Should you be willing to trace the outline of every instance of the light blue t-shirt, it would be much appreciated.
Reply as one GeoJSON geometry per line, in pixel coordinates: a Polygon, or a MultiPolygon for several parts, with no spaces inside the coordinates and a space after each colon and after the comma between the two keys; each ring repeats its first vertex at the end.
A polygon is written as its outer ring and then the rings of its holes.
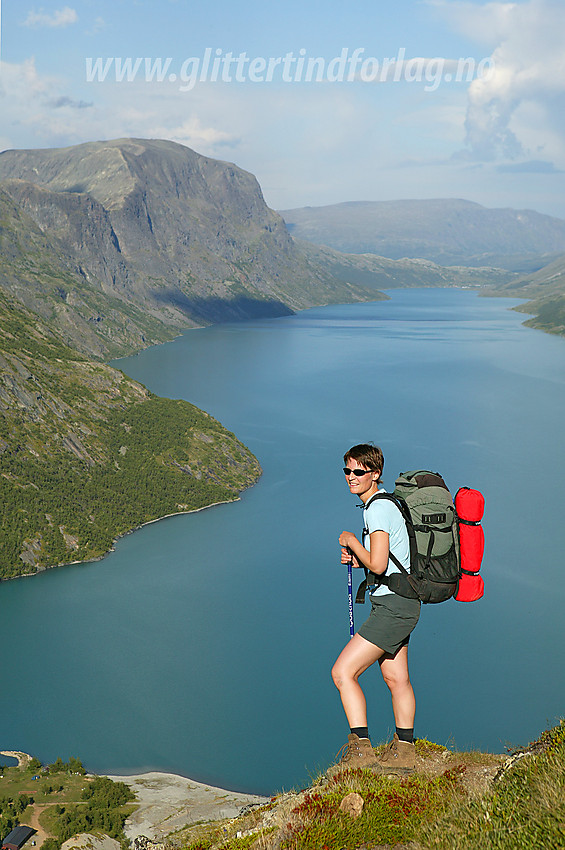
{"type": "MultiPolygon", "coordinates": [[[[370,534],[375,531],[385,531],[389,536],[389,549],[409,572],[410,566],[410,557],[409,538],[404,519],[398,507],[390,499],[375,499],[368,507],[363,509],[363,515],[364,525],[370,534]]],[[[370,596],[377,596],[392,593],[386,585],[375,586],[370,587],[370,596]]],[[[385,575],[400,571],[393,561],[389,559],[385,575]]],[[[363,541],[365,547],[369,552],[369,535],[365,533],[363,541]]],[[[378,492],[387,492],[381,488],[378,492]]]]}

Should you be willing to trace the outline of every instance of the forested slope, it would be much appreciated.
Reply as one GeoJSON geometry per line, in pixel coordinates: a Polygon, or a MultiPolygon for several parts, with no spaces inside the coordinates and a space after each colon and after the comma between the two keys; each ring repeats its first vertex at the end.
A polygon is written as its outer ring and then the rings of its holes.
{"type": "Polygon", "coordinates": [[[86,359],[70,348],[37,317],[0,295],[0,578],[10,577],[55,565],[99,557],[109,550],[116,537],[143,523],[166,515],[232,499],[257,479],[261,470],[255,457],[218,422],[189,403],[159,398],[118,370],[86,359]]]}

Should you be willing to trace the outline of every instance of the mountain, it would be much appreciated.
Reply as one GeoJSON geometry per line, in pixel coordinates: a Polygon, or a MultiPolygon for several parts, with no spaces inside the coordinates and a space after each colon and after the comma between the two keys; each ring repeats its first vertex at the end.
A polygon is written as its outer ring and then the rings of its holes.
{"type": "Polygon", "coordinates": [[[535,271],[565,251],[565,221],[529,210],[489,209],[472,202],[456,199],[431,199],[372,202],[349,202],[319,207],[309,207],[280,211],[291,234],[297,238],[328,246],[347,253],[370,253],[394,259],[407,258],[427,259],[443,266],[493,266],[523,273],[535,271]]]}
{"type": "Polygon", "coordinates": [[[243,318],[282,315],[310,306],[385,298],[379,288],[400,286],[495,285],[509,281],[514,276],[489,269],[442,268],[427,259],[396,260],[370,255],[343,254],[291,237],[282,218],[266,206],[256,178],[234,165],[204,157],[181,145],[163,140],[122,139],[47,150],[4,151],[0,156],[0,286],[56,329],[70,346],[95,358],[110,359],[171,338],[187,327],[243,318]]]}
{"type": "Polygon", "coordinates": [[[68,343],[102,358],[128,352],[175,335],[181,328],[249,317],[287,314],[294,310],[321,304],[375,298],[374,293],[333,278],[298,252],[281,217],[267,207],[255,177],[233,165],[204,157],[181,145],[169,141],[124,139],[46,150],[6,151],[0,154],[0,202],[7,213],[7,225],[1,223],[2,254],[9,262],[0,272],[0,284],[67,335],[68,343]],[[26,268],[26,281],[20,279],[21,266],[26,268]]]}

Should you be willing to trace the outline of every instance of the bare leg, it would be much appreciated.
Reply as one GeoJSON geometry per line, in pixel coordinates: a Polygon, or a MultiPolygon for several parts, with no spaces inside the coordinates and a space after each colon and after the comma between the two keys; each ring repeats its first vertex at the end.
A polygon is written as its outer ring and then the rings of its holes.
{"type": "Polygon", "coordinates": [[[397,727],[408,729],[414,727],[415,709],[415,698],[408,671],[408,647],[404,646],[392,658],[389,654],[381,658],[379,662],[384,681],[390,689],[395,720],[397,727]]]}
{"type": "Polygon", "coordinates": [[[358,682],[359,676],[369,667],[384,656],[384,651],[374,644],[366,640],[356,633],[341,652],[332,669],[332,678],[339,691],[345,713],[351,728],[367,726],[367,713],[365,696],[358,682]]]}

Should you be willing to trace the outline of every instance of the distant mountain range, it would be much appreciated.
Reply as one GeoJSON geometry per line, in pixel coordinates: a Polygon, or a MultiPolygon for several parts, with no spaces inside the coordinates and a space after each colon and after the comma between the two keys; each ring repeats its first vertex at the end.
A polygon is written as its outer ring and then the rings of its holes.
{"type": "Polygon", "coordinates": [[[369,253],[394,259],[407,258],[425,259],[444,266],[491,266],[525,274],[535,271],[565,253],[565,221],[529,210],[491,209],[469,201],[456,199],[431,199],[370,202],[350,202],[318,207],[307,207],[280,211],[292,236],[349,253],[369,253]]]}
{"type": "Polygon", "coordinates": [[[379,279],[381,288],[416,285],[439,285],[433,281],[438,272],[445,279],[443,285],[478,285],[497,294],[529,299],[527,303],[515,309],[535,316],[524,323],[529,326],[565,335],[565,221],[529,210],[489,209],[469,201],[453,199],[371,202],[351,202],[321,207],[310,207],[280,211],[294,238],[311,241],[324,256],[334,274],[346,273],[344,257],[355,258],[347,276],[352,282],[369,283],[363,274],[363,266],[370,267],[372,280],[379,279]],[[405,263],[402,273],[397,276],[398,262],[405,263]]]}

